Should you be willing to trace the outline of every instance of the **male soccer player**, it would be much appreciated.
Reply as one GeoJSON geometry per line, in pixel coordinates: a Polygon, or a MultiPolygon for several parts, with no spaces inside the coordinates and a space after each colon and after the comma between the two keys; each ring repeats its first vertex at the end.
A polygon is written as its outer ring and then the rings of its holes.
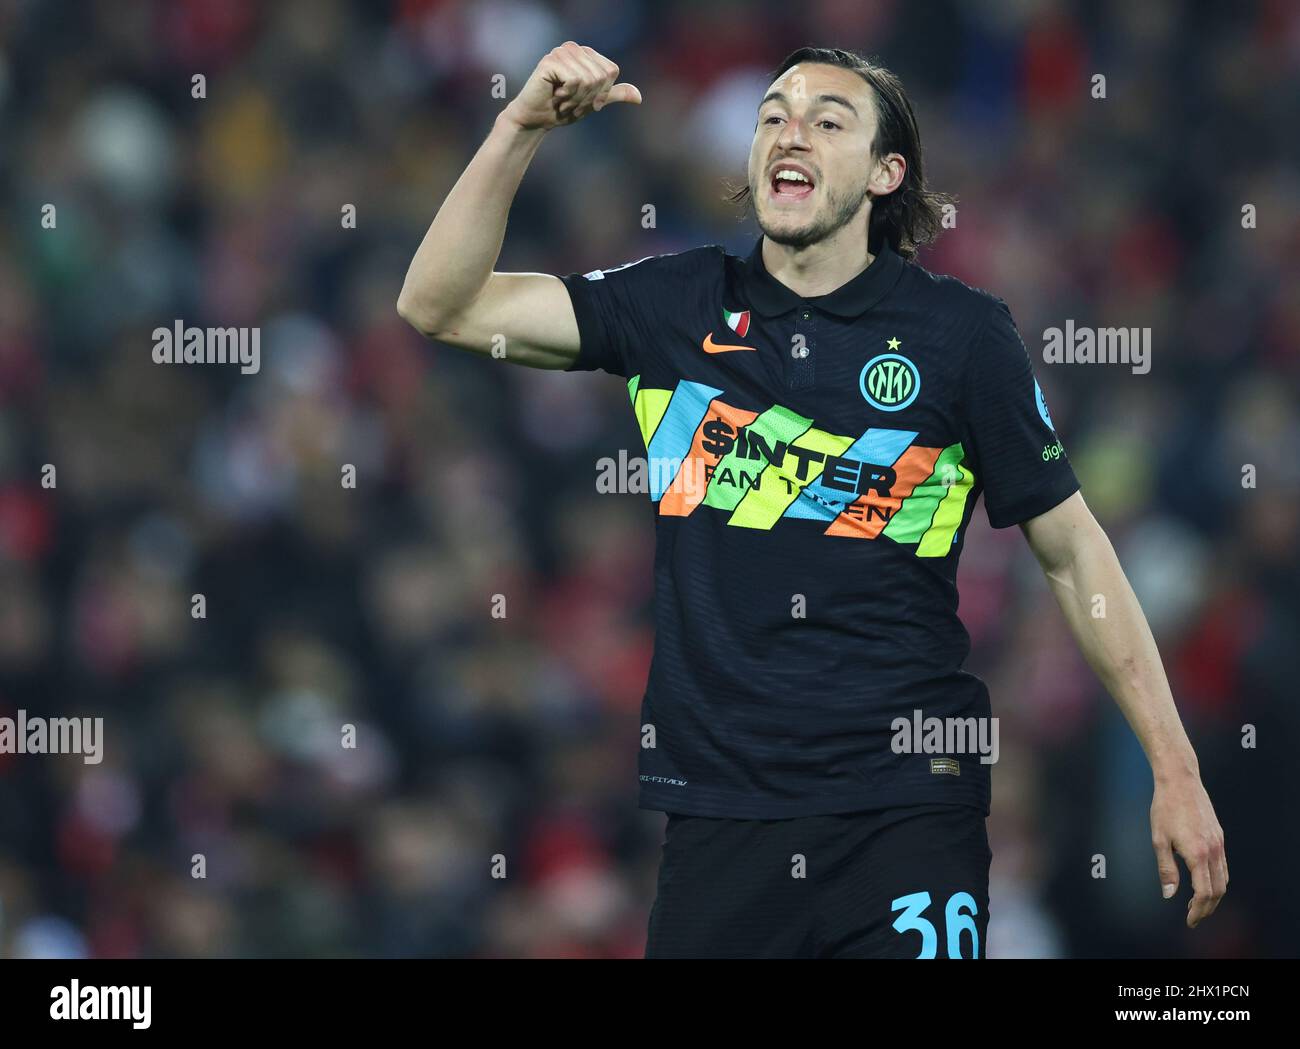
{"type": "Polygon", "coordinates": [[[956,564],[980,492],[993,527],[1021,526],[1083,652],[1139,736],[1154,773],[1151,832],[1165,898],[1176,892],[1180,853],[1195,887],[1186,922],[1193,927],[1214,910],[1228,883],[1223,836],[1176,710],[1151,633],[1107,538],[1087,509],[1008,309],[1000,299],[919,267],[915,249],[938,233],[940,199],[926,189],[916,120],[900,82],[888,71],[844,50],[802,48],[786,58],[760,105],[748,166],[748,191],[762,235],[747,259],[708,246],[570,276],[494,272],[512,199],[545,134],[613,103],[641,103],[640,93],[594,50],[569,41],[543,58],[447,196],[413,259],[397,311],[427,337],[488,356],[504,335],[507,361],[539,368],[604,371],[623,377],[647,450],[656,528],[656,644],[641,716],[640,806],[669,813],[646,956],[984,957],[987,930],[989,761],[997,756],[986,686],[961,668],[970,643],[957,615],[956,564]]]}

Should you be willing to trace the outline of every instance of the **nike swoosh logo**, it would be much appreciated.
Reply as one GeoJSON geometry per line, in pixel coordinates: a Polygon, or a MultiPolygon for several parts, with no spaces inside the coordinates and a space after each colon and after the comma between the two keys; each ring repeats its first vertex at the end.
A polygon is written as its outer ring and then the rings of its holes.
{"type": "Polygon", "coordinates": [[[719,344],[714,342],[712,332],[703,339],[702,348],[706,353],[719,353],[733,351],[752,351],[757,349],[755,347],[741,345],[719,344]]]}

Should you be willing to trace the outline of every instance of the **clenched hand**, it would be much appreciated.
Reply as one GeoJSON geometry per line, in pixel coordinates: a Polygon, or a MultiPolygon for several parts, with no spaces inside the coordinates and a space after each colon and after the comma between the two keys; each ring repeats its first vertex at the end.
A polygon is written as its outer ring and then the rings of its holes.
{"type": "Polygon", "coordinates": [[[549,130],[558,126],[571,124],[610,103],[623,102],[641,104],[640,91],[631,83],[615,83],[620,68],[592,48],[569,41],[547,53],[530,75],[521,91],[504,110],[503,116],[525,130],[549,130]]]}

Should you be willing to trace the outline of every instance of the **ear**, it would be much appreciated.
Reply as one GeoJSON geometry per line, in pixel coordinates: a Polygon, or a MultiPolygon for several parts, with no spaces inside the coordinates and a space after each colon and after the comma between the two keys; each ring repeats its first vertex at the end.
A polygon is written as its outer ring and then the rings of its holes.
{"type": "Polygon", "coordinates": [[[900,153],[891,153],[877,161],[869,186],[873,197],[884,196],[897,190],[905,178],[907,167],[905,158],[900,153]]]}

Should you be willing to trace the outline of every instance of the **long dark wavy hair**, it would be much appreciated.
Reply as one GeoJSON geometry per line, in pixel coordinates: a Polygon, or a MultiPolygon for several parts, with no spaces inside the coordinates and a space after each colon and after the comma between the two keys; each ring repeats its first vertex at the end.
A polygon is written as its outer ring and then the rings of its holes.
{"type": "MultiPolygon", "coordinates": [[[[776,80],[796,64],[811,63],[832,65],[858,73],[873,89],[878,129],[871,147],[874,159],[896,152],[906,160],[906,174],[898,190],[881,197],[873,197],[868,235],[869,250],[876,250],[883,239],[903,258],[914,259],[919,246],[934,241],[942,230],[943,206],[956,201],[951,195],[931,191],[926,187],[920,133],[911,104],[899,78],[891,71],[856,52],[829,48],[802,47],[788,55],[773,73],[771,79],[776,80]]],[[[749,205],[750,190],[747,184],[728,195],[735,204],[749,205]]]]}

